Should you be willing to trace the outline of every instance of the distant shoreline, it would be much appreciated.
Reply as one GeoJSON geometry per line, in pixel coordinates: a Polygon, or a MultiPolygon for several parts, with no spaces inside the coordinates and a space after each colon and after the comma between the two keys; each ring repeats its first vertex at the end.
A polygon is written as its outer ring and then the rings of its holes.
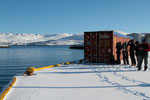
{"type": "Polygon", "coordinates": [[[10,45],[13,46],[72,46],[70,45],[10,45]]]}
{"type": "Polygon", "coordinates": [[[68,48],[73,49],[84,49],[84,46],[82,45],[72,45],[68,48]]]}

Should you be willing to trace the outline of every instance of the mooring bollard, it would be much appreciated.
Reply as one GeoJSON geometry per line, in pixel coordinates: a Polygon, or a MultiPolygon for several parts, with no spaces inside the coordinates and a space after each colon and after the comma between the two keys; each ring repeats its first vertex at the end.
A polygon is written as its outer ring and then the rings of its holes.
{"type": "Polygon", "coordinates": [[[27,74],[29,76],[33,75],[34,70],[35,72],[35,67],[31,67],[29,68],[28,68],[24,74],[27,74]]]}

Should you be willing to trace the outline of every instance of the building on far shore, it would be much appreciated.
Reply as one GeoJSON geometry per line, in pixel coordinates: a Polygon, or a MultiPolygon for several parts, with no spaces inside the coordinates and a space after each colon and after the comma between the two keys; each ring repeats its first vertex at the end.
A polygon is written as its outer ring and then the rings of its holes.
{"type": "Polygon", "coordinates": [[[1,45],[0,43],[0,48],[9,48],[11,46],[7,45],[1,45]]]}
{"type": "Polygon", "coordinates": [[[150,33],[130,33],[132,34],[128,34],[126,35],[132,37],[135,41],[139,41],[141,43],[144,38],[146,38],[149,44],[150,44],[150,33]]]}
{"type": "Polygon", "coordinates": [[[148,43],[150,44],[150,33],[146,33],[145,35],[145,39],[146,38],[148,43]]]}
{"type": "Polygon", "coordinates": [[[128,34],[126,35],[132,37],[135,41],[139,41],[141,43],[145,35],[144,34],[134,33],[130,33],[132,34],[128,34]]]}

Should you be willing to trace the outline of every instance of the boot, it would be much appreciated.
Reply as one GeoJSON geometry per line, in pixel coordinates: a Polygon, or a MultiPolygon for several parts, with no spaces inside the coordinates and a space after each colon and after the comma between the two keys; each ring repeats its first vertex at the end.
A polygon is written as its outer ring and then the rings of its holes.
{"type": "Polygon", "coordinates": [[[139,72],[141,69],[141,67],[139,67],[138,70],[139,72]]]}
{"type": "Polygon", "coordinates": [[[146,71],[148,67],[146,66],[144,66],[144,71],[146,71]]]}

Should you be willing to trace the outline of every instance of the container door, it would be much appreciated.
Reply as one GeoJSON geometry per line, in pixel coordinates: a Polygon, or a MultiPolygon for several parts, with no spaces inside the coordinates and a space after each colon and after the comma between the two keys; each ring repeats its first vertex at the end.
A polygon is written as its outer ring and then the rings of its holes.
{"type": "Polygon", "coordinates": [[[100,39],[100,43],[99,50],[100,48],[99,52],[99,56],[100,62],[108,62],[109,58],[112,53],[112,34],[113,36],[112,32],[101,32],[100,37],[99,35],[100,39]]]}
{"type": "Polygon", "coordinates": [[[93,32],[95,33],[92,33],[92,38],[91,43],[92,45],[91,44],[92,56],[92,62],[96,63],[97,61],[97,33],[93,32]]]}
{"type": "Polygon", "coordinates": [[[84,47],[85,45],[84,53],[84,57],[86,61],[91,62],[92,60],[91,59],[92,55],[91,52],[92,54],[91,49],[91,34],[89,33],[84,33],[84,47]]]}

